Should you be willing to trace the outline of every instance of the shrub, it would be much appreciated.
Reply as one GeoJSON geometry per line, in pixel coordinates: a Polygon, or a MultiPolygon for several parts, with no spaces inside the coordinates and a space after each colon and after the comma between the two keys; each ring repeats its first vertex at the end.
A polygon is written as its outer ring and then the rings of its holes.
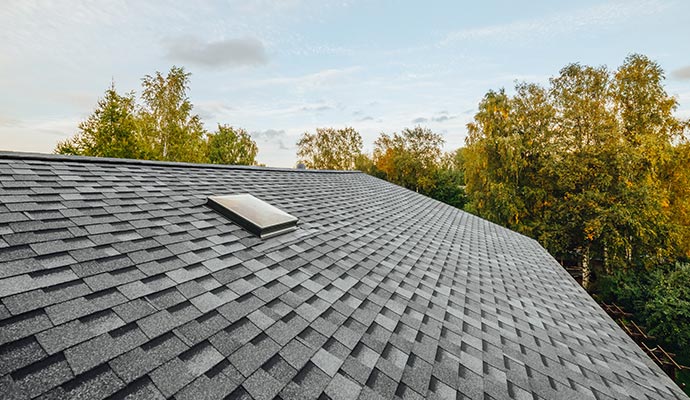
{"type": "Polygon", "coordinates": [[[602,301],[607,302],[614,302],[627,311],[637,314],[643,311],[646,303],[651,299],[651,289],[660,278],[661,272],[652,272],[639,268],[641,269],[619,270],[610,275],[604,275],[600,277],[598,284],[599,295],[602,301]]]}
{"type": "Polygon", "coordinates": [[[677,264],[674,269],[660,277],[658,283],[652,287],[650,293],[651,297],[644,308],[645,324],[648,328],[648,333],[656,336],[664,343],[678,349],[683,349],[690,345],[690,264],[677,264]]]}

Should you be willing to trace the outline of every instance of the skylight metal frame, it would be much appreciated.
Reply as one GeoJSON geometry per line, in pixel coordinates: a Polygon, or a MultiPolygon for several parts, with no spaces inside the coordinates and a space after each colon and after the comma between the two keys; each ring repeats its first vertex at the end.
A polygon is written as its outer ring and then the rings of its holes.
{"type": "Polygon", "coordinates": [[[262,200],[250,194],[241,194],[217,196],[209,196],[207,200],[207,205],[211,208],[228,218],[250,232],[258,236],[263,239],[266,239],[287,233],[297,229],[298,218],[297,218],[262,200]]]}

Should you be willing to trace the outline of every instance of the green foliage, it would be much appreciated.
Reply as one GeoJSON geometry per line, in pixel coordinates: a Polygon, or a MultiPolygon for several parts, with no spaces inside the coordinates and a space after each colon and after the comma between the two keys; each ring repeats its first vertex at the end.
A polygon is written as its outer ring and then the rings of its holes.
{"type": "Polygon", "coordinates": [[[56,154],[67,155],[84,155],[78,143],[79,142],[79,138],[76,134],[75,137],[67,139],[63,141],[58,142],[55,151],[56,154]]]}
{"type": "Polygon", "coordinates": [[[663,87],[664,73],[660,65],[643,55],[633,54],[626,58],[624,64],[615,72],[612,96],[615,103],[615,107],[623,123],[623,129],[626,141],[642,146],[645,150],[644,154],[639,154],[651,166],[664,159],[664,151],[665,143],[682,135],[683,123],[673,116],[673,112],[677,109],[678,105],[676,98],[668,95],[663,87]],[[659,141],[655,139],[659,136],[667,141],[659,141]]]}
{"type": "Polygon", "coordinates": [[[146,151],[150,159],[171,161],[202,162],[206,161],[204,137],[206,133],[199,116],[192,113],[192,105],[187,96],[190,73],[185,72],[184,68],[173,66],[165,77],[159,71],[152,75],[146,75],[142,80],[142,96],[143,106],[140,111],[139,116],[143,134],[146,138],[146,151]]]}
{"type": "Polygon", "coordinates": [[[356,169],[377,177],[422,193],[445,203],[462,209],[466,202],[464,173],[465,149],[461,148],[449,154],[442,154],[443,137],[423,127],[416,127],[412,129],[404,129],[400,134],[396,133],[390,135],[382,133],[376,141],[372,158],[364,154],[360,154],[355,161],[356,169]]]}
{"type": "Polygon", "coordinates": [[[464,184],[464,161],[465,149],[461,148],[451,153],[441,154],[440,146],[442,142],[441,137],[428,130],[419,128],[412,130],[405,130],[402,134],[390,136],[382,134],[377,143],[373,158],[365,154],[360,154],[355,161],[355,168],[370,175],[419,191],[435,199],[459,208],[463,208],[467,201],[464,184]]]}
{"type": "Polygon", "coordinates": [[[650,334],[660,337],[664,343],[671,345],[675,348],[686,349],[690,344],[690,264],[679,264],[668,273],[662,276],[658,283],[651,290],[651,297],[645,306],[645,322],[650,334]]]}
{"type": "Polygon", "coordinates": [[[549,205],[553,203],[549,190],[553,183],[548,178],[552,153],[555,110],[548,100],[548,93],[537,85],[521,84],[516,87],[517,94],[511,98],[502,90],[498,92],[490,91],[481,102],[474,122],[468,125],[468,133],[465,168],[467,192],[472,194],[467,209],[488,219],[526,234],[538,236],[543,228],[541,221],[549,205]]]}
{"type": "Polygon", "coordinates": [[[623,270],[617,270],[599,280],[596,286],[596,294],[601,301],[617,304],[627,311],[633,314],[633,318],[637,323],[642,325],[648,334],[656,337],[656,341],[662,344],[668,350],[679,353],[678,360],[689,359],[690,333],[690,264],[684,263],[676,263],[672,265],[662,265],[650,270],[639,267],[623,270]]]}
{"type": "Polygon", "coordinates": [[[374,147],[373,159],[377,169],[382,172],[387,180],[394,183],[412,190],[427,194],[435,188],[435,178],[441,157],[441,147],[444,141],[442,137],[428,129],[419,126],[412,129],[404,129],[400,134],[396,133],[389,135],[383,132],[375,142],[374,147]]]}
{"type": "Polygon", "coordinates": [[[244,130],[219,124],[218,131],[212,134],[207,133],[198,115],[192,113],[193,107],[187,95],[190,75],[183,68],[173,66],[165,76],[159,72],[142,78],[141,104],[137,106],[134,93],[118,94],[113,83],[105,93],[104,98],[99,100],[95,112],[79,125],[79,133],[57,145],[55,152],[59,154],[191,162],[203,162],[252,165],[256,163],[255,158],[258,150],[256,144],[244,130]]]}
{"type": "Polygon", "coordinates": [[[139,158],[141,154],[141,140],[137,131],[137,119],[135,113],[135,102],[133,93],[122,95],[118,94],[112,82],[111,86],[107,89],[103,98],[99,100],[93,114],[79,124],[79,133],[74,137],[58,144],[56,153],[61,154],[80,155],[100,157],[131,158],[139,158]]]}
{"type": "Polygon", "coordinates": [[[350,126],[342,129],[326,128],[317,128],[316,133],[312,134],[308,132],[304,133],[297,144],[298,149],[297,154],[300,162],[304,163],[307,168],[314,169],[345,170],[352,170],[356,168],[356,161],[362,154],[363,143],[360,134],[350,126]]]}
{"type": "Polygon", "coordinates": [[[669,214],[673,216],[676,229],[670,232],[672,242],[678,244],[679,250],[683,257],[690,257],[690,143],[684,140],[672,148],[670,160],[664,167],[662,174],[669,190],[669,198],[667,204],[662,204],[662,207],[667,208],[669,214]]]}
{"type": "Polygon", "coordinates": [[[355,160],[355,170],[363,172],[369,175],[374,176],[381,179],[385,179],[385,174],[377,168],[372,158],[367,154],[361,153],[355,160]]]}
{"type": "Polygon", "coordinates": [[[681,155],[679,141],[685,125],[672,115],[677,101],[663,89],[663,72],[658,65],[644,56],[631,55],[614,74],[605,68],[571,64],[562,69],[546,88],[531,84],[517,84],[514,96],[508,96],[504,90],[487,92],[473,121],[469,124],[465,168],[469,211],[537,239],[558,257],[575,255],[587,273],[583,280],[586,285],[591,259],[600,260],[604,275],[629,265],[653,266],[688,252],[687,244],[683,245],[683,238],[688,238],[688,191],[676,186],[688,183],[689,174],[673,168],[687,161],[681,155]]]}
{"type": "Polygon", "coordinates": [[[462,209],[467,202],[467,198],[465,193],[464,168],[464,148],[460,148],[454,152],[443,155],[439,166],[436,170],[433,178],[434,184],[433,188],[429,191],[428,195],[435,199],[456,207],[462,209]]]}
{"type": "Polygon", "coordinates": [[[627,270],[615,270],[609,275],[602,276],[597,284],[598,293],[602,301],[611,303],[615,303],[626,310],[638,312],[644,309],[645,305],[651,298],[651,288],[657,284],[662,275],[661,271],[648,271],[643,268],[635,268],[627,270]]]}
{"type": "Polygon", "coordinates": [[[209,162],[215,164],[242,165],[255,165],[258,148],[256,144],[248,133],[243,129],[219,124],[217,131],[208,136],[208,154],[209,162]]]}

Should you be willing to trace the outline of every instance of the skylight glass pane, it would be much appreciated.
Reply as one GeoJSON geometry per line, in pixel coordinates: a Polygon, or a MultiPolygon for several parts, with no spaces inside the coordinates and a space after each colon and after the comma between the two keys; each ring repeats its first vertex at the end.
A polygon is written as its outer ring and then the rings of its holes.
{"type": "Polygon", "coordinates": [[[210,196],[207,204],[212,208],[240,225],[249,231],[263,238],[267,238],[291,231],[295,230],[298,220],[297,218],[260,199],[248,194],[236,194],[238,195],[210,196]]]}

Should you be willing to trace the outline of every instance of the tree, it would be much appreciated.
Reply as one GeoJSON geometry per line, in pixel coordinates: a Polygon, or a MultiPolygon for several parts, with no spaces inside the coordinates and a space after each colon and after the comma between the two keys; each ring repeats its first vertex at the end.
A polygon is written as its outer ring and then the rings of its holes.
{"type": "Polygon", "coordinates": [[[599,283],[597,296],[604,302],[614,302],[633,315],[637,323],[641,325],[649,334],[656,336],[656,341],[664,345],[670,351],[679,353],[680,359],[690,356],[689,348],[690,342],[690,283],[690,264],[679,262],[666,265],[660,265],[652,270],[636,267],[625,270],[616,270],[610,275],[605,276],[599,283]]]}
{"type": "Polygon", "coordinates": [[[632,183],[630,190],[644,207],[634,211],[647,214],[647,221],[627,227],[634,232],[627,232],[628,242],[625,256],[629,262],[641,254],[654,255],[652,260],[671,255],[673,248],[688,247],[681,231],[686,230],[689,220],[683,217],[690,211],[682,198],[688,198],[685,189],[677,185],[685,185],[683,174],[687,174],[687,158],[683,156],[682,136],[685,125],[672,114],[678,107],[677,99],[667,94],[663,86],[664,74],[662,68],[656,63],[643,55],[633,54],[626,58],[624,63],[614,74],[613,103],[620,120],[625,146],[631,148],[628,158],[626,180],[632,183]],[[673,142],[682,142],[674,148],[673,142]]]}
{"type": "Polygon", "coordinates": [[[55,153],[103,157],[133,158],[187,162],[203,162],[252,165],[256,163],[257,146],[245,130],[221,124],[213,135],[207,133],[199,116],[192,113],[193,107],[187,95],[190,74],[180,67],[173,66],[165,77],[159,71],[152,75],[146,75],[142,80],[141,104],[137,106],[133,92],[122,95],[118,94],[113,83],[90,117],[79,125],[80,132],[68,140],[58,143],[55,153]]]}
{"type": "Polygon", "coordinates": [[[461,148],[451,153],[447,153],[443,155],[435,172],[434,181],[434,187],[429,191],[429,196],[435,199],[458,208],[462,209],[467,202],[467,198],[465,192],[464,167],[464,158],[465,148],[461,148]]]}
{"type": "Polygon", "coordinates": [[[385,174],[377,168],[372,158],[369,154],[361,153],[355,160],[355,170],[357,170],[367,174],[381,179],[385,179],[385,174]]]}
{"type": "Polygon", "coordinates": [[[110,87],[106,90],[103,98],[99,99],[95,110],[87,119],[79,124],[79,133],[70,139],[59,143],[55,151],[59,154],[65,154],[101,157],[130,158],[141,158],[141,139],[137,129],[137,119],[135,113],[135,102],[133,93],[122,95],[117,93],[114,82],[112,82],[110,87]]]}
{"type": "Polygon", "coordinates": [[[627,142],[640,148],[644,161],[648,167],[643,172],[656,173],[656,162],[664,162],[668,160],[668,149],[672,140],[677,139],[683,132],[684,124],[673,115],[678,106],[677,99],[667,94],[663,86],[664,76],[663,69],[655,62],[643,55],[633,54],[626,57],[624,64],[615,72],[612,93],[615,109],[620,117],[624,136],[627,142]]]}
{"type": "Polygon", "coordinates": [[[67,139],[63,141],[59,141],[54,151],[55,154],[70,155],[82,155],[81,153],[82,151],[78,143],[81,140],[78,134],[73,137],[67,139]]]}
{"type": "Polygon", "coordinates": [[[575,258],[583,269],[583,285],[587,286],[593,267],[605,274],[634,265],[645,267],[667,263],[670,257],[689,254],[690,220],[687,151],[681,136],[686,125],[672,115],[677,103],[663,88],[663,70],[645,56],[631,55],[614,74],[605,68],[571,64],[562,69],[546,89],[534,84],[517,84],[515,96],[508,96],[504,90],[487,92],[473,121],[469,125],[465,159],[466,187],[469,199],[467,209],[493,221],[538,239],[552,254],[566,259],[575,258]]]}
{"type": "Polygon", "coordinates": [[[444,142],[442,136],[427,129],[418,126],[412,129],[406,128],[400,134],[396,133],[390,135],[382,133],[375,142],[373,157],[376,168],[384,174],[386,180],[413,190],[427,194],[436,186],[434,180],[442,152],[441,148],[444,142]]]}
{"type": "Polygon", "coordinates": [[[208,143],[208,154],[209,162],[215,164],[244,165],[255,165],[258,148],[256,143],[244,129],[219,124],[217,131],[209,135],[207,139],[208,143]]]}
{"type": "Polygon", "coordinates": [[[541,221],[552,203],[549,198],[549,181],[547,168],[551,164],[555,110],[549,101],[547,92],[537,85],[517,84],[515,97],[509,97],[504,90],[488,92],[480,104],[473,123],[468,124],[467,148],[465,152],[465,167],[466,191],[470,194],[467,209],[487,219],[531,236],[541,236],[544,227],[541,221]]]}
{"type": "Polygon", "coordinates": [[[184,68],[173,66],[165,77],[159,71],[152,75],[146,75],[142,80],[142,99],[144,103],[139,112],[143,134],[146,138],[146,150],[148,158],[157,160],[195,162],[205,162],[205,146],[204,137],[206,133],[199,116],[192,113],[193,107],[187,95],[190,73],[185,72],[184,68]]]}
{"type": "Polygon", "coordinates": [[[474,122],[468,124],[466,168],[465,172],[467,191],[470,195],[470,202],[467,207],[469,211],[499,224],[516,229],[514,221],[520,221],[520,205],[514,203],[515,199],[519,201],[520,197],[516,195],[515,172],[517,164],[514,160],[514,151],[515,145],[510,142],[513,137],[512,121],[509,117],[511,110],[510,99],[503,89],[497,92],[489,91],[480,102],[478,111],[474,117],[474,122]]]}
{"type": "MultiPolygon", "coordinates": [[[[672,233],[671,241],[676,244],[678,257],[690,258],[690,143],[685,139],[672,148],[672,153],[670,161],[663,172],[664,179],[663,181],[668,192],[668,204],[662,204],[672,218],[674,229],[672,233]]],[[[690,126],[690,121],[685,123],[690,126]]]]}
{"type": "Polygon", "coordinates": [[[660,337],[664,343],[670,344],[680,350],[687,349],[690,344],[690,285],[690,264],[679,264],[667,274],[662,276],[658,283],[651,290],[651,298],[645,305],[645,321],[649,329],[649,334],[660,337]]]}
{"type": "Polygon", "coordinates": [[[550,95],[557,110],[557,121],[558,163],[552,166],[554,177],[557,183],[554,210],[546,224],[551,228],[552,237],[558,237],[561,245],[576,251],[582,270],[582,283],[585,288],[589,286],[591,271],[592,247],[607,237],[611,239],[617,232],[611,211],[616,204],[616,186],[619,163],[619,143],[615,115],[608,106],[611,81],[606,67],[595,68],[578,64],[570,64],[561,70],[559,76],[551,79],[550,95]]]}
{"type": "Polygon", "coordinates": [[[300,163],[304,163],[307,168],[314,169],[347,170],[355,169],[356,165],[356,161],[362,154],[363,143],[360,134],[350,126],[342,129],[326,128],[317,128],[314,134],[305,132],[297,143],[297,154],[300,163]]]}

